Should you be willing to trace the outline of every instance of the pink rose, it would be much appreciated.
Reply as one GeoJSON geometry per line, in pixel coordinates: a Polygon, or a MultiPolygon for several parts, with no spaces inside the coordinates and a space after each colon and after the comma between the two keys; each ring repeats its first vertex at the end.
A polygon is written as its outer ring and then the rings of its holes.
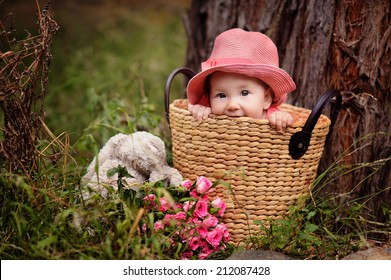
{"type": "Polygon", "coordinates": [[[200,260],[204,260],[214,251],[207,251],[205,252],[201,252],[199,255],[198,259],[200,260]]]}
{"type": "Polygon", "coordinates": [[[194,198],[199,199],[199,197],[195,189],[194,189],[190,191],[190,196],[194,198]]]}
{"type": "Polygon", "coordinates": [[[210,245],[211,244],[214,248],[218,247],[221,241],[223,236],[222,237],[222,232],[216,229],[215,229],[207,233],[206,239],[210,245]]]}
{"type": "Polygon", "coordinates": [[[179,212],[173,215],[172,218],[176,220],[186,220],[187,216],[185,212],[181,211],[182,212],[179,212]]]}
{"type": "Polygon", "coordinates": [[[202,237],[206,237],[208,233],[208,232],[207,228],[203,225],[200,225],[196,227],[196,229],[197,233],[201,235],[202,237]]]}
{"type": "Polygon", "coordinates": [[[154,194],[150,194],[144,197],[145,202],[146,201],[154,201],[156,197],[155,196],[154,194]]]}
{"type": "Polygon", "coordinates": [[[194,212],[197,216],[201,218],[205,217],[208,213],[208,203],[204,201],[198,201],[196,205],[195,211],[194,212]]]}
{"type": "Polygon", "coordinates": [[[148,209],[152,210],[156,205],[155,200],[156,198],[154,194],[150,194],[146,196],[145,195],[144,199],[143,199],[148,207],[148,209]]]}
{"type": "Polygon", "coordinates": [[[202,240],[200,241],[201,251],[199,255],[199,259],[205,259],[210,256],[210,254],[214,252],[214,248],[211,247],[209,243],[204,240],[202,240]]]}
{"type": "Polygon", "coordinates": [[[188,219],[188,223],[194,223],[196,225],[201,224],[201,222],[198,217],[194,217],[194,216],[188,219]]]}
{"type": "Polygon", "coordinates": [[[164,212],[166,212],[169,208],[170,210],[171,205],[170,204],[166,198],[163,197],[159,199],[160,203],[159,211],[164,212]]]}
{"type": "Polygon", "coordinates": [[[194,228],[187,228],[187,232],[188,236],[194,236],[195,230],[194,228]]]}
{"type": "Polygon", "coordinates": [[[211,187],[212,186],[212,182],[210,180],[203,176],[199,176],[201,177],[197,177],[196,185],[196,189],[199,194],[203,194],[207,192],[211,187]]]}
{"type": "Polygon", "coordinates": [[[224,202],[218,197],[216,199],[211,202],[213,203],[211,203],[213,207],[218,208],[220,209],[222,206],[224,202]]]}
{"type": "Polygon", "coordinates": [[[223,216],[226,209],[226,204],[218,197],[213,201],[211,202],[213,203],[211,203],[213,207],[219,209],[217,214],[221,217],[223,216]]]}
{"type": "Polygon", "coordinates": [[[193,182],[192,184],[192,181],[187,179],[188,180],[184,180],[181,184],[182,187],[188,190],[190,190],[192,186],[193,182]]]}
{"type": "Polygon", "coordinates": [[[190,260],[193,255],[193,252],[190,250],[186,250],[186,251],[182,253],[181,258],[183,260],[190,260]]]}
{"type": "Polygon", "coordinates": [[[157,221],[156,223],[155,221],[154,227],[154,231],[157,232],[161,230],[164,230],[164,225],[161,221],[157,221]]]}
{"type": "Polygon", "coordinates": [[[195,205],[195,202],[193,201],[186,201],[183,205],[183,209],[185,212],[189,212],[191,208],[195,205]]]}
{"type": "Polygon", "coordinates": [[[195,229],[192,227],[185,227],[187,228],[183,228],[181,232],[181,237],[183,240],[187,240],[194,236],[195,229]]]}
{"type": "Polygon", "coordinates": [[[227,228],[225,224],[221,223],[216,226],[215,230],[219,231],[222,235],[223,236],[223,240],[224,242],[228,242],[230,239],[230,235],[227,228]]]}
{"type": "Polygon", "coordinates": [[[170,226],[172,220],[172,216],[174,215],[171,214],[166,214],[163,219],[163,223],[167,226],[170,226]]]}
{"type": "Polygon", "coordinates": [[[207,228],[211,228],[216,226],[218,222],[218,219],[214,216],[210,216],[208,217],[203,221],[203,225],[207,227],[207,228]]]}
{"type": "Polygon", "coordinates": [[[203,237],[200,241],[201,250],[204,251],[206,251],[210,249],[211,247],[209,243],[208,243],[203,237]]]}
{"type": "Polygon", "coordinates": [[[195,236],[191,238],[189,242],[189,248],[194,251],[198,249],[200,245],[200,236],[195,236]]]}
{"type": "Polygon", "coordinates": [[[183,209],[183,205],[179,203],[176,203],[175,207],[178,209],[183,209]]]}

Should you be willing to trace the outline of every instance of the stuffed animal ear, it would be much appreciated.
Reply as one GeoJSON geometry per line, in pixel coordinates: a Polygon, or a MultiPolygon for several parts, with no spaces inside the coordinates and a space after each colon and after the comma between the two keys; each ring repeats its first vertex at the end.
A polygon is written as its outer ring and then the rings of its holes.
{"type": "Polygon", "coordinates": [[[161,154],[163,151],[165,155],[165,146],[163,140],[156,136],[147,132],[137,132],[133,134],[132,134],[134,145],[140,145],[142,152],[147,152],[151,154],[161,154]]]}
{"type": "Polygon", "coordinates": [[[150,148],[153,148],[154,150],[150,152],[158,153],[162,153],[163,151],[165,155],[165,147],[163,142],[160,138],[156,137],[151,137],[149,140],[150,148]]]}

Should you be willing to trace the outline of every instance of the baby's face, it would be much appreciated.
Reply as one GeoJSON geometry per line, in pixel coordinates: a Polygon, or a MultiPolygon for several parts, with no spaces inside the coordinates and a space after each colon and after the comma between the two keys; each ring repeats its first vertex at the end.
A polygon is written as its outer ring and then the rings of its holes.
{"type": "Polygon", "coordinates": [[[240,117],[244,116],[259,119],[265,118],[265,113],[263,112],[270,107],[272,98],[270,93],[266,93],[267,89],[264,83],[263,83],[258,79],[239,74],[219,72],[215,72],[210,79],[210,95],[209,95],[212,113],[216,115],[226,115],[232,117],[240,117]]]}

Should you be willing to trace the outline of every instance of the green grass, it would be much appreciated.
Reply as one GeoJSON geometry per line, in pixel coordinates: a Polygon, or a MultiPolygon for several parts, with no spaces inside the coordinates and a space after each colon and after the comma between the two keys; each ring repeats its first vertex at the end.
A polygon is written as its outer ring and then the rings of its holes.
{"type": "MultiPolygon", "coordinates": [[[[85,206],[76,199],[79,192],[79,181],[83,170],[71,156],[66,136],[59,138],[57,142],[41,143],[41,149],[56,151],[61,154],[54,163],[49,152],[41,157],[41,173],[31,178],[22,175],[10,174],[2,170],[0,177],[0,193],[4,202],[1,208],[0,229],[0,255],[2,259],[178,259],[179,255],[174,251],[169,251],[170,246],[166,243],[167,235],[159,234],[147,235],[140,233],[140,224],[145,223],[152,229],[153,218],[150,214],[138,215],[142,209],[140,205],[122,197],[113,191],[106,200],[97,195],[85,206]],[[72,221],[75,214],[84,217],[81,229],[75,227],[72,221]]],[[[371,197],[357,199],[349,198],[349,194],[344,194],[345,199],[340,200],[341,196],[332,196],[326,197],[320,194],[320,188],[327,187],[328,181],[336,177],[336,172],[351,172],[358,167],[345,167],[338,159],[315,183],[313,192],[296,206],[291,208],[291,214],[283,219],[270,222],[271,227],[259,222],[259,233],[247,241],[247,246],[254,249],[278,251],[300,259],[340,259],[366,245],[366,240],[375,234],[383,237],[378,241],[384,241],[391,228],[391,223],[378,224],[373,228],[375,219],[365,218],[362,213],[371,197]]],[[[211,259],[226,259],[233,251],[244,249],[229,246],[226,252],[212,256],[211,259]]],[[[385,214],[391,215],[390,208],[383,204],[385,214]]],[[[366,143],[357,141],[358,149],[366,143]]],[[[149,185],[150,190],[160,185],[149,185]]],[[[92,149],[98,149],[96,143],[92,149]]]]}
{"type": "MultiPolygon", "coordinates": [[[[156,7],[149,9],[121,9],[109,6],[112,12],[107,11],[107,16],[101,16],[102,20],[98,23],[85,19],[75,23],[74,17],[59,14],[61,28],[55,39],[53,50],[53,60],[50,81],[49,94],[46,99],[47,117],[46,121],[56,135],[64,131],[71,132],[71,139],[76,140],[83,134],[83,130],[93,122],[109,112],[121,108],[129,114],[135,115],[141,102],[148,105],[148,110],[154,113],[158,118],[163,118],[163,100],[165,80],[172,70],[183,65],[185,60],[186,42],[186,37],[180,15],[183,11],[178,7],[173,11],[156,7]]],[[[102,141],[107,140],[107,134],[102,141]]]]}

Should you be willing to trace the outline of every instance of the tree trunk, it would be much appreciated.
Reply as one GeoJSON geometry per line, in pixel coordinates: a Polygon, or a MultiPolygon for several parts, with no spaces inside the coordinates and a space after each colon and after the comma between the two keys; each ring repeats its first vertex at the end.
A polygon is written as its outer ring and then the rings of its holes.
{"type": "Polygon", "coordinates": [[[390,166],[391,144],[390,136],[391,86],[391,6],[389,0],[360,1],[356,0],[324,1],[303,0],[249,1],[227,0],[210,1],[192,1],[191,8],[185,20],[185,25],[188,36],[187,66],[199,71],[200,63],[207,59],[212,49],[215,37],[225,30],[236,27],[265,33],[275,42],[279,50],[280,66],[289,73],[297,84],[297,90],[289,96],[288,102],[297,106],[312,108],[322,93],[331,88],[337,88],[343,95],[343,106],[334,129],[328,142],[318,172],[323,172],[338,159],[338,173],[329,171],[328,175],[334,180],[327,185],[323,191],[332,194],[344,194],[351,198],[374,197],[367,202],[366,207],[375,212],[367,213],[374,215],[378,221],[383,221],[387,218],[382,215],[381,204],[391,205],[390,181],[391,177],[390,166]]]}

